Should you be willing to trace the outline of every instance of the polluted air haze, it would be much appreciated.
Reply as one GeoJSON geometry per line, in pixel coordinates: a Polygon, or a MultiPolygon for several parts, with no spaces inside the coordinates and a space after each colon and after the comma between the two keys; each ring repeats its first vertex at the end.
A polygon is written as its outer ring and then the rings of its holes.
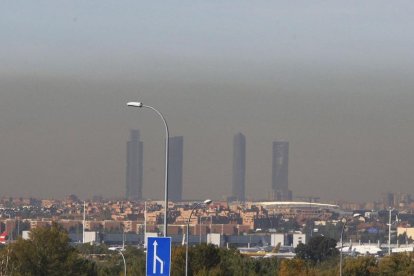
{"type": "Polygon", "coordinates": [[[290,141],[289,186],[294,195],[318,196],[324,199],[339,199],[361,201],[378,199],[384,192],[412,192],[414,180],[414,28],[413,23],[414,1],[151,1],[41,1],[4,1],[0,13],[0,179],[1,195],[8,196],[62,197],[74,193],[83,198],[99,195],[106,197],[122,197],[125,193],[126,147],[130,129],[139,129],[144,146],[144,182],[143,193],[145,198],[162,198],[164,170],[164,128],[159,118],[149,110],[126,108],[126,101],[142,101],[161,110],[169,124],[171,136],[184,136],[183,198],[221,199],[231,194],[233,135],[241,131],[246,137],[246,196],[251,199],[267,199],[271,191],[272,142],[278,140],[290,141]]]}

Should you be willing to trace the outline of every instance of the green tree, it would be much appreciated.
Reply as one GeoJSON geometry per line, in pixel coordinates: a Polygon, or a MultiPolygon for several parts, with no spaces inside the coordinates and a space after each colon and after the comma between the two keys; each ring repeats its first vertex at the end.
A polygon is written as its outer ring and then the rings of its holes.
{"type": "Polygon", "coordinates": [[[15,242],[9,245],[3,250],[1,259],[7,261],[7,274],[14,275],[34,275],[38,276],[49,275],[51,276],[56,275],[62,276],[71,275],[96,275],[96,267],[94,263],[80,257],[78,253],[69,243],[69,238],[66,232],[55,223],[51,227],[39,228],[32,230],[29,240],[24,240],[20,238],[15,242]]]}
{"type": "Polygon", "coordinates": [[[279,262],[277,258],[264,258],[254,259],[246,257],[243,258],[248,261],[248,268],[245,274],[246,275],[277,275],[277,274],[279,267],[279,262]]]}
{"type": "Polygon", "coordinates": [[[127,270],[127,275],[131,275],[136,276],[145,275],[146,271],[146,256],[143,250],[130,246],[128,246],[124,252],[125,258],[126,258],[127,270]]]}
{"type": "Polygon", "coordinates": [[[359,256],[361,257],[353,258],[346,258],[344,263],[343,272],[344,275],[361,276],[367,276],[378,275],[379,269],[378,271],[378,266],[377,259],[373,256],[359,256]]]}
{"type": "Polygon", "coordinates": [[[253,265],[246,262],[246,258],[240,254],[240,253],[237,249],[233,248],[228,249],[222,248],[221,247],[219,253],[220,255],[220,259],[219,270],[221,274],[219,275],[246,275],[246,271],[251,267],[255,268],[254,267],[253,265]]]}
{"type": "Polygon", "coordinates": [[[208,269],[217,266],[220,262],[220,254],[219,256],[220,249],[216,246],[212,244],[201,244],[201,245],[194,247],[190,254],[192,262],[192,267],[197,271],[206,268],[208,269]]]}
{"type": "Polygon", "coordinates": [[[176,246],[172,248],[171,259],[171,275],[174,276],[180,276],[185,274],[185,247],[183,246],[176,246]]]}
{"type": "Polygon", "coordinates": [[[311,276],[315,275],[313,271],[309,268],[305,260],[296,258],[295,259],[288,260],[290,259],[285,259],[281,261],[279,273],[278,275],[283,276],[290,276],[307,275],[311,276]]]}
{"type": "MultiPolygon", "coordinates": [[[[213,271],[217,271],[221,260],[220,255],[220,249],[214,245],[210,244],[202,244],[189,248],[189,250],[188,275],[204,275],[203,273],[210,271],[209,273],[213,271]]],[[[172,252],[172,275],[174,276],[185,275],[185,246],[179,246],[177,247],[173,247],[172,252]]]]}
{"type": "Polygon", "coordinates": [[[110,252],[107,245],[103,244],[98,244],[82,243],[84,244],[79,244],[75,247],[78,252],[83,255],[86,256],[93,254],[106,254],[110,253],[110,252]]]}
{"type": "Polygon", "coordinates": [[[307,244],[303,244],[301,243],[295,248],[295,252],[298,258],[311,261],[313,264],[321,262],[338,255],[338,251],[336,248],[336,240],[327,237],[321,236],[317,236],[311,238],[307,244]]]}
{"type": "Polygon", "coordinates": [[[382,258],[378,265],[380,273],[380,275],[414,275],[414,260],[413,262],[414,254],[412,253],[401,253],[397,254],[393,254],[389,256],[382,258]]]}
{"type": "MultiPolygon", "coordinates": [[[[237,249],[233,248],[219,248],[213,245],[202,244],[189,248],[189,275],[202,276],[222,276],[245,275],[253,276],[256,275],[277,275],[278,267],[278,260],[275,258],[265,258],[255,259],[241,255],[237,249]]],[[[171,275],[176,276],[181,276],[185,274],[185,247],[180,246],[172,248],[172,270],[171,275]]]]}
{"type": "Polygon", "coordinates": [[[310,260],[311,258],[311,254],[312,254],[309,247],[305,244],[301,243],[299,243],[297,247],[295,249],[296,257],[303,260],[310,260]]]}

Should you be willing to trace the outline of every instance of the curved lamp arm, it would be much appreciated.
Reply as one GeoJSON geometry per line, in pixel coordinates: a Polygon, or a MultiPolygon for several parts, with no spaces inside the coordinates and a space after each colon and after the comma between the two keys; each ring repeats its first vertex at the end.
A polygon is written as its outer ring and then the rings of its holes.
{"type": "Polygon", "coordinates": [[[211,199],[207,199],[203,202],[201,202],[195,203],[193,207],[189,217],[187,221],[186,234],[186,247],[185,266],[185,275],[187,276],[188,274],[188,257],[189,231],[189,226],[191,218],[195,210],[202,206],[204,206],[208,205],[212,203],[212,201],[211,199]]]}
{"type": "MultiPolygon", "coordinates": [[[[345,228],[349,220],[345,218],[345,220],[341,231],[341,235],[340,239],[341,239],[340,258],[340,265],[339,263],[340,276],[342,276],[342,268],[343,250],[343,236],[345,228]]],[[[361,214],[357,213],[356,213],[352,215],[353,220],[354,218],[363,217],[361,214]]]]}
{"type": "Polygon", "coordinates": [[[168,229],[167,216],[168,218],[168,175],[169,143],[169,132],[168,125],[162,113],[155,108],[151,106],[147,105],[145,105],[141,102],[129,102],[128,101],[127,106],[133,107],[137,107],[142,108],[142,107],[150,109],[156,112],[160,118],[161,118],[164,124],[165,130],[165,167],[164,188],[164,205],[165,210],[164,215],[164,237],[168,236],[167,235],[168,229]]]}

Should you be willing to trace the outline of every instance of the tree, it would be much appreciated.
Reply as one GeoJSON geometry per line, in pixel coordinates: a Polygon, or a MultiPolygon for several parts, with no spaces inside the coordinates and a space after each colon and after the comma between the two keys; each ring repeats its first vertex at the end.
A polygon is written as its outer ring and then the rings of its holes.
{"type": "Polygon", "coordinates": [[[145,269],[146,267],[146,255],[143,250],[131,246],[127,246],[125,251],[124,254],[126,259],[127,267],[127,274],[136,276],[145,275],[146,271],[145,269]]]}
{"type": "MultiPolygon", "coordinates": [[[[247,269],[245,269],[246,273],[243,274],[246,275],[279,275],[277,274],[279,267],[279,262],[277,258],[265,258],[253,259],[249,257],[243,257],[247,262],[247,269]]],[[[233,275],[241,275],[239,274],[230,274],[233,275]]]]}
{"type": "Polygon", "coordinates": [[[176,246],[172,248],[171,259],[172,263],[171,264],[171,275],[176,276],[184,275],[185,273],[185,247],[183,246],[176,246]]]}
{"type": "MultiPolygon", "coordinates": [[[[253,275],[277,275],[279,261],[275,258],[266,258],[255,259],[241,255],[237,249],[233,248],[219,248],[213,245],[201,244],[190,248],[189,249],[189,275],[202,276],[214,276],[253,275]]],[[[185,274],[185,247],[180,246],[172,248],[172,267],[171,275],[176,276],[180,276],[185,274]]]]}
{"type": "Polygon", "coordinates": [[[311,261],[313,264],[321,262],[326,260],[334,256],[337,256],[339,251],[336,248],[336,240],[327,237],[321,236],[317,236],[311,238],[307,244],[303,244],[301,243],[295,248],[295,252],[298,258],[311,261]]]}
{"type": "Polygon", "coordinates": [[[290,259],[292,260],[286,259],[282,260],[280,267],[279,274],[277,275],[286,276],[309,275],[315,275],[308,267],[305,261],[301,259],[296,258],[294,259],[290,259]]]}
{"type": "Polygon", "coordinates": [[[252,262],[248,262],[249,259],[253,261],[254,260],[249,258],[247,259],[239,253],[238,249],[232,248],[228,249],[220,248],[220,265],[219,263],[220,271],[220,275],[248,275],[247,271],[253,271],[256,269],[256,265],[252,262]]]}
{"type": "Polygon", "coordinates": [[[202,270],[203,268],[210,269],[216,267],[220,262],[220,254],[219,256],[220,249],[216,246],[212,244],[199,244],[201,245],[191,248],[194,249],[190,251],[191,264],[190,267],[195,271],[202,270]]]}
{"type": "Polygon", "coordinates": [[[413,262],[414,254],[412,253],[399,253],[397,254],[393,254],[389,256],[382,258],[378,265],[381,275],[414,275],[414,260],[413,262]]]}
{"type": "Polygon", "coordinates": [[[344,266],[343,271],[345,275],[352,275],[365,276],[378,275],[378,264],[376,258],[373,256],[359,256],[361,257],[353,258],[347,258],[346,257],[344,266]]]}
{"type": "Polygon", "coordinates": [[[72,275],[96,275],[96,267],[94,263],[80,257],[78,253],[74,248],[70,246],[68,234],[60,227],[55,223],[50,227],[38,228],[31,231],[30,237],[27,241],[20,238],[14,243],[9,245],[2,252],[3,256],[2,260],[7,259],[7,274],[14,275],[37,275],[41,276],[46,275],[57,275],[61,276],[72,275]]]}
{"type": "MultiPolygon", "coordinates": [[[[201,244],[196,246],[189,248],[189,253],[188,274],[191,275],[204,275],[203,273],[207,271],[218,271],[221,258],[220,255],[221,249],[211,244],[201,244]]],[[[172,252],[172,275],[185,275],[185,247],[181,246],[173,247],[172,252]]]]}

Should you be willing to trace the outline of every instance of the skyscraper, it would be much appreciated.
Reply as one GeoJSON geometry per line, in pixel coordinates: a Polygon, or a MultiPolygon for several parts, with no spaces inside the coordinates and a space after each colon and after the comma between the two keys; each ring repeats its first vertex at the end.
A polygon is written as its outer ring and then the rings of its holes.
{"type": "Polygon", "coordinates": [[[143,143],[140,139],[140,135],[139,130],[130,130],[130,141],[127,141],[127,156],[126,179],[126,198],[129,200],[138,200],[142,199],[143,173],[143,143]]]}
{"type": "Polygon", "coordinates": [[[274,141],[273,144],[273,152],[272,175],[272,194],[273,200],[287,201],[292,199],[292,194],[288,187],[288,173],[289,151],[289,142],[285,141],[274,141]]]}
{"type": "Polygon", "coordinates": [[[182,186],[183,164],[183,136],[178,136],[176,137],[171,137],[169,140],[169,151],[168,174],[168,196],[171,201],[182,201],[182,186]]]}
{"type": "Polygon", "coordinates": [[[236,201],[245,202],[245,173],[246,151],[246,141],[245,136],[241,133],[239,133],[234,136],[233,143],[233,167],[232,190],[232,195],[231,199],[236,201]]]}

